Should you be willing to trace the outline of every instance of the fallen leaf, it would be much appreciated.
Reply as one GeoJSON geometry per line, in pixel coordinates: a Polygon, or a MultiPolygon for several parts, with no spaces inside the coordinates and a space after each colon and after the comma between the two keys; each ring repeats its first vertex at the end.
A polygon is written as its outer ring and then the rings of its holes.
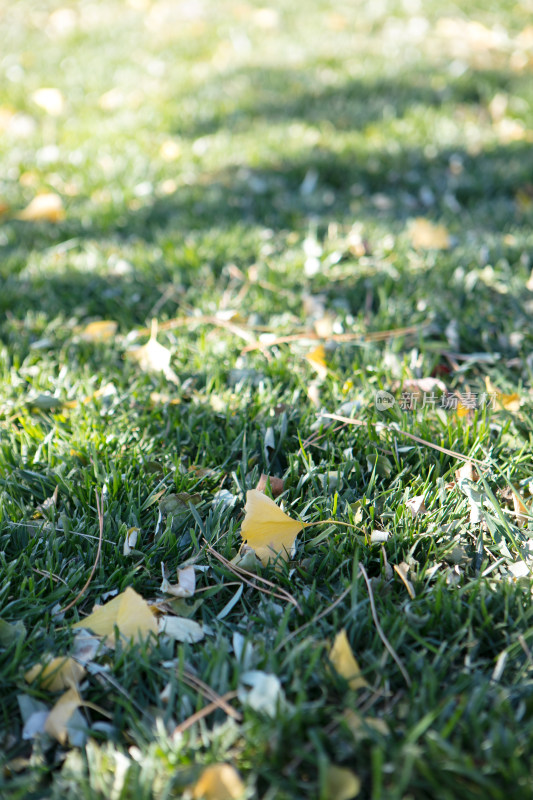
{"type": "Polygon", "coordinates": [[[47,87],[36,90],[31,97],[34,103],[52,116],[59,116],[63,112],[64,106],[64,101],[62,93],[58,88],[47,87]]]}
{"type": "Polygon", "coordinates": [[[88,342],[104,342],[108,341],[114,337],[118,328],[118,323],[112,320],[100,320],[89,323],[85,326],[80,335],[81,339],[88,342]]]}
{"type": "Polygon", "coordinates": [[[503,393],[493,384],[488,376],[486,375],[485,382],[487,393],[492,397],[497,408],[506,410],[512,412],[518,411],[521,404],[521,399],[519,393],[505,394],[503,393]]]}
{"type": "Polygon", "coordinates": [[[85,669],[71,657],[57,657],[44,664],[40,663],[36,664],[24,674],[24,678],[27,683],[32,683],[37,680],[43,689],[54,692],[77,686],[85,674],[85,669]]]}
{"type": "Polygon", "coordinates": [[[427,511],[424,501],[424,495],[418,495],[406,501],[406,505],[411,512],[413,517],[415,518],[419,515],[422,515],[428,512],[427,511]]]}
{"type": "Polygon", "coordinates": [[[385,736],[390,734],[390,730],[386,722],[382,719],[377,717],[363,716],[352,709],[346,709],[341,717],[348,727],[354,738],[358,740],[368,738],[371,734],[371,729],[382,735],[385,736]]]}
{"type": "Polygon", "coordinates": [[[140,531],[139,527],[130,527],[127,532],[124,540],[123,549],[123,554],[126,556],[130,555],[133,549],[135,549],[140,531]]]}
{"type": "Polygon", "coordinates": [[[357,775],[351,770],[347,768],[337,766],[333,764],[329,764],[326,769],[325,782],[325,796],[329,800],[350,800],[358,795],[361,789],[361,782],[357,775]]]}
{"type": "Polygon", "coordinates": [[[202,640],[205,634],[203,627],[193,620],[181,617],[170,615],[163,615],[159,620],[159,632],[166,635],[175,640],[181,642],[194,643],[202,640]]]}
{"type": "Polygon", "coordinates": [[[264,493],[267,487],[268,483],[270,483],[270,488],[274,499],[284,492],[284,483],[283,479],[262,473],[256,487],[256,490],[264,493]]]}
{"type": "Polygon", "coordinates": [[[238,696],[241,703],[248,705],[254,710],[268,715],[273,718],[277,715],[279,708],[284,706],[286,702],[280,680],[277,676],[258,670],[251,670],[241,674],[238,696]]]}
{"type": "Polygon", "coordinates": [[[174,585],[170,584],[164,576],[160,589],[161,591],[182,598],[189,598],[193,596],[195,591],[195,569],[193,565],[188,566],[177,570],[178,584],[174,585]]]}
{"type": "Polygon", "coordinates": [[[360,667],[353,654],[345,629],[343,628],[336,636],[331,650],[329,654],[329,659],[337,673],[346,680],[349,686],[352,690],[356,690],[360,688],[368,688],[369,684],[362,675],[360,667]]]}
{"type": "Polygon", "coordinates": [[[324,379],[328,374],[329,370],[326,361],[326,355],[324,345],[320,344],[308,354],[305,357],[308,362],[317,372],[320,378],[324,379]]]}
{"type": "Polygon", "coordinates": [[[378,476],[383,477],[390,477],[394,467],[389,458],[383,454],[369,454],[366,456],[367,468],[369,472],[375,471],[378,476]]]}
{"type": "Polygon", "coordinates": [[[422,217],[418,217],[411,223],[408,233],[413,247],[417,249],[449,249],[451,244],[449,233],[444,225],[436,225],[422,217]]]}
{"type": "Polygon", "coordinates": [[[56,223],[65,219],[65,213],[62,200],[60,196],[54,193],[43,193],[35,196],[24,210],[18,213],[14,218],[24,221],[40,222],[42,221],[56,223]]]}
{"type": "Polygon", "coordinates": [[[156,619],[145,600],[129,586],[126,590],[102,606],[96,607],[92,614],[72,626],[76,628],[87,628],[97,635],[107,637],[107,643],[111,645],[114,643],[114,630],[116,626],[122,636],[140,641],[150,633],[158,634],[158,628],[156,619]]]}
{"type": "Polygon", "coordinates": [[[264,566],[279,555],[287,561],[297,535],[304,526],[300,521],[292,519],[279,508],[275,502],[257,489],[248,490],[246,498],[245,517],[241,529],[241,535],[245,543],[254,550],[264,566]]]}
{"type": "Polygon", "coordinates": [[[157,342],[157,320],[152,320],[151,334],[149,340],[145,345],[126,351],[126,356],[134,360],[143,372],[162,372],[167,379],[175,383],[180,383],[177,376],[170,366],[171,358],[170,350],[157,342]]]}
{"type": "Polygon", "coordinates": [[[479,474],[471,461],[465,461],[461,468],[455,471],[455,477],[456,481],[467,480],[474,482],[477,482],[479,479],[479,474]]]}
{"type": "Polygon", "coordinates": [[[231,764],[224,763],[207,766],[204,770],[192,790],[194,800],[238,800],[242,797],[245,790],[245,786],[240,777],[238,772],[231,764]]]}
{"type": "Polygon", "coordinates": [[[44,727],[45,732],[52,736],[62,744],[66,743],[68,736],[68,723],[73,713],[84,703],[78,692],[75,688],[69,688],[58,700],[48,715],[44,727]]]}

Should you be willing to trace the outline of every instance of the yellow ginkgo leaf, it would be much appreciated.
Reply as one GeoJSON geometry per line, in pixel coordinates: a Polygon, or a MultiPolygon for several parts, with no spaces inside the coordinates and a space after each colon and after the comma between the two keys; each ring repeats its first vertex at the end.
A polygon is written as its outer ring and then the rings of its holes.
{"type": "Polygon", "coordinates": [[[167,379],[175,383],[179,382],[177,376],[170,366],[171,356],[170,350],[157,342],[157,321],[153,319],[152,323],[150,339],[145,345],[127,351],[126,355],[130,358],[136,361],[142,371],[147,372],[162,372],[167,379]]]}
{"type": "Polygon", "coordinates": [[[26,208],[16,215],[16,219],[24,221],[40,222],[41,221],[57,223],[65,219],[65,213],[61,197],[54,193],[43,193],[35,196],[31,201],[26,208]]]}
{"type": "Polygon", "coordinates": [[[129,586],[125,591],[102,606],[98,607],[87,617],[74,624],[74,628],[83,627],[91,630],[98,635],[107,637],[108,644],[114,644],[114,628],[117,627],[121,635],[128,639],[133,637],[134,641],[140,641],[150,633],[158,634],[158,627],[156,619],[145,600],[129,586]]]}
{"type": "Polygon", "coordinates": [[[243,795],[245,790],[245,786],[237,771],[231,764],[224,763],[207,766],[203,771],[200,777],[194,786],[192,791],[194,800],[239,800],[243,795]]]}
{"type": "Polygon", "coordinates": [[[492,382],[488,376],[486,376],[485,381],[487,393],[494,399],[494,402],[497,408],[506,410],[512,412],[518,411],[521,404],[521,399],[518,393],[506,394],[502,393],[492,382]]]}
{"type": "Polygon", "coordinates": [[[350,800],[359,794],[361,787],[361,782],[358,776],[351,770],[347,768],[337,766],[333,764],[329,764],[326,771],[325,782],[325,796],[330,800],[350,800]]]}
{"type": "Polygon", "coordinates": [[[328,374],[329,370],[326,361],[326,354],[324,345],[320,344],[308,354],[305,357],[308,362],[317,372],[320,378],[325,378],[328,374]]]}
{"type": "Polygon", "coordinates": [[[294,544],[295,538],[305,525],[299,521],[292,519],[279,508],[276,503],[262,492],[254,489],[247,492],[245,510],[245,517],[241,529],[242,538],[254,551],[264,566],[279,555],[287,561],[294,544]]]}
{"type": "Polygon", "coordinates": [[[412,245],[417,249],[450,249],[450,236],[444,225],[435,225],[428,220],[422,217],[417,217],[411,224],[409,228],[409,235],[412,245]]]}
{"type": "Polygon", "coordinates": [[[32,683],[37,680],[39,680],[41,687],[46,690],[54,692],[76,686],[85,674],[85,669],[71,657],[58,657],[53,659],[44,665],[40,663],[35,665],[25,673],[24,677],[27,683],[32,683]]]}
{"type": "Polygon", "coordinates": [[[118,323],[112,320],[100,320],[92,322],[85,326],[80,335],[82,340],[89,342],[104,342],[109,340],[115,335],[118,328],[118,323]]]}
{"type": "Polygon", "coordinates": [[[48,716],[45,723],[45,732],[52,736],[62,744],[66,743],[68,732],[67,727],[70,719],[75,710],[83,704],[83,700],[75,688],[70,688],[62,695],[53,707],[48,716]]]}
{"type": "Polygon", "coordinates": [[[351,689],[355,690],[368,687],[368,683],[362,675],[360,667],[352,652],[345,629],[342,629],[336,636],[331,650],[329,654],[329,658],[336,672],[346,680],[351,689]]]}

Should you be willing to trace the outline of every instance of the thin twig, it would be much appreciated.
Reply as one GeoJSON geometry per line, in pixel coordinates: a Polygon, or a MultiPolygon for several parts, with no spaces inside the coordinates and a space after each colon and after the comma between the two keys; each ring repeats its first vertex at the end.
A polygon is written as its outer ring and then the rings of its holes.
{"type": "Polygon", "coordinates": [[[192,673],[186,670],[182,675],[182,679],[189,687],[194,689],[202,694],[204,698],[218,705],[227,715],[232,717],[239,722],[242,717],[242,715],[238,712],[224,700],[224,697],[220,695],[207,684],[192,673]]]}
{"type": "MultiPolygon", "coordinates": [[[[175,728],[171,735],[173,737],[178,735],[186,730],[197,722],[209,715],[220,707],[219,703],[215,702],[212,702],[200,710],[189,717],[175,728]]],[[[220,698],[225,701],[227,701],[235,698],[239,694],[235,691],[230,691],[220,698]]]]}
{"type": "Polygon", "coordinates": [[[364,578],[367,587],[372,615],[375,626],[379,636],[388,651],[398,666],[402,674],[407,685],[410,687],[412,684],[411,680],[402,662],[394,649],[388,640],[381,626],[378,618],[373,595],[372,587],[365,568],[362,564],[359,564],[359,568],[364,578]]]}
{"type": "Polygon", "coordinates": [[[237,575],[249,586],[261,592],[285,601],[290,603],[295,606],[299,613],[303,613],[296,599],[288,592],[281,588],[277,591],[272,591],[257,584],[255,580],[274,587],[276,585],[264,578],[246,570],[236,566],[208,545],[207,550],[225,566],[228,570],[237,575]],[[250,576],[253,580],[248,579],[246,576],[250,576]]]}
{"type": "MultiPolygon", "coordinates": [[[[486,466],[483,461],[440,446],[404,430],[384,426],[383,429],[393,434],[398,434],[450,456],[461,460],[471,462],[482,468],[486,466]]],[[[321,416],[350,424],[361,426],[365,426],[370,425],[375,428],[376,423],[368,421],[364,421],[353,418],[346,417],[335,414],[325,413],[321,413],[321,416]]]]}
{"type": "Polygon", "coordinates": [[[97,567],[100,558],[101,552],[104,525],[103,504],[103,495],[99,498],[98,493],[96,493],[96,501],[99,524],[99,537],[96,557],[89,577],[77,596],[65,607],[58,612],[58,614],[63,614],[74,606],[83,595],[91,582],[97,567]]]}

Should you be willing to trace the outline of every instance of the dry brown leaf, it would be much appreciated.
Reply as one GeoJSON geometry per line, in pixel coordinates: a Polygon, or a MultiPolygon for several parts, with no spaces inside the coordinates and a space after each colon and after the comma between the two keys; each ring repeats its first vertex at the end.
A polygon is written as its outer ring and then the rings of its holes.
{"type": "Polygon", "coordinates": [[[32,683],[38,680],[42,689],[53,692],[77,686],[85,674],[85,669],[76,661],[70,657],[57,657],[44,664],[40,663],[36,664],[24,674],[24,678],[27,683],[32,683]]]}
{"type": "Polygon", "coordinates": [[[243,795],[245,791],[245,786],[240,777],[238,772],[231,764],[224,763],[207,766],[204,770],[192,790],[194,800],[239,800],[243,795]]]}
{"type": "Polygon", "coordinates": [[[102,606],[99,606],[87,617],[74,624],[73,628],[87,628],[97,635],[107,637],[107,644],[114,645],[114,630],[116,626],[122,636],[140,641],[151,633],[158,634],[158,627],[156,619],[145,600],[130,587],[123,592],[102,606]]]}
{"type": "Polygon", "coordinates": [[[271,491],[274,499],[284,492],[284,483],[283,479],[262,473],[256,487],[256,490],[264,493],[269,481],[271,491]]]}
{"type": "Polygon", "coordinates": [[[479,479],[479,475],[474,465],[469,461],[465,461],[461,468],[455,471],[455,478],[457,482],[464,480],[469,480],[476,483],[479,479]]]}
{"type": "Polygon", "coordinates": [[[360,688],[368,688],[369,684],[362,675],[360,667],[353,654],[345,629],[343,628],[336,636],[331,650],[329,654],[329,659],[337,673],[346,680],[352,690],[356,690],[360,688]]]}
{"type": "Polygon", "coordinates": [[[428,220],[422,217],[417,217],[411,224],[409,228],[409,237],[414,248],[419,249],[449,249],[451,244],[449,234],[444,225],[435,225],[428,220]]]}
{"type": "Polygon", "coordinates": [[[265,566],[279,555],[287,561],[293,547],[296,536],[304,526],[300,521],[292,519],[279,508],[275,502],[257,489],[248,490],[245,511],[245,517],[241,529],[241,535],[245,543],[254,550],[257,556],[265,566]]]}
{"type": "Polygon", "coordinates": [[[516,523],[520,528],[527,524],[529,512],[521,497],[517,493],[513,492],[512,497],[516,523]]]}
{"type": "Polygon", "coordinates": [[[25,209],[20,212],[16,215],[16,219],[24,221],[40,222],[42,221],[56,223],[65,219],[65,213],[61,197],[54,193],[43,193],[35,196],[25,209]]]}

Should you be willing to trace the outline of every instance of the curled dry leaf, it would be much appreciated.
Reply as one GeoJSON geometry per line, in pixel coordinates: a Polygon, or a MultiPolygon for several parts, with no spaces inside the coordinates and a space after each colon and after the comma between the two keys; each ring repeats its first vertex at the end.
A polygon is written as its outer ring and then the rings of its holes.
{"type": "Polygon", "coordinates": [[[72,626],[76,628],[87,628],[97,635],[107,637],[107,643],[112,646],[114,642],[114,630],[116,625],[120,634],[128,639],[132,638],[136,641],[140,641],[151,633],[158,634],[158,628],[156,619],[145,600],[130,587],[102,606],[96,607],[92,614],[72,626]]]}
{"type": "Polygon", "coordinates": [[[262,473],[256,487],[256,490],[264,493],[269,482],[271,491],[274,499],[284,492],[284,483],[283,479],[262,473]]]}
{"type": "Polygon", "coordinates": [[[241,535],[245,543],[254,550],[257,556],[265,566],[279,555],[287,561],[297,535],[304,526],[300,521],[292,519],[280,509],[274,501],[258,490],[248,490],[245,511],[245,517],[241,530],[241,535]]]}
{"type": "Polygon", "coordinates": [[[65,213],[62,200],[60,196],[54,193],[43,193],[35,196],[24,210],[23,210],[16,215],[16,219],[24,221],[40,222],[42,221],[56,223],[65,219],[65,213]]]}
{"type": "Polygon", "coordinates": [[[178,581],[178,585],[171,585],[164,576],[160,589],[163,592],[182,598],[189,598],[193,596],[195,591],[195,569],[193,565],[188,566],[177,570],[178,581]]]}
{"type": "Polygon", "coordinates": [[[406,588],[411,599],[415,599],[416,594],[412,582],[408,579],[409,567],[406,562],[402,562],[398,565],[394,565],[394,570],[398,575],[404,584],[406,588]]]}
{"type": "Polygon", "coordinates": [[[411,511],[413,518],[423,514],[427,513],[424,501],[424,495],[418,495],[406,501],[406,506],[411,511]]]}
{"type": "Polygon", "coordinates": [[[336,634],[333,645],[329,654],[329,659],[335,670],[339,675],[345,679],[352,690],[356,690],[360,688],[368,688],[369,684],[362,675],[360,667],[351,649],[345,629],[344,628],[336,634]]]}
{"type": "Polygon", "coordinates": [[[238,800],[243,797],[245,786],[240,777],[238,772],[232,765],[225,763],[211,765],[205,768],[192,790],[192,795],[195,800],[238,800]]]}
{"type": "Polygon", "coordinates": [[[139,527],[130,527],[127,531],[123,546],[123,553],[125,556],[130,555],[133,549],[135,549],[140,531],[139,527]]]}
{"type": "Polygon", "coordinates": [[[40,663],[36,664],[24,674],[24,678],[27,683],[32,683],[38,680],[42,689],[54,692],[77,686],[85,674],[85,669],[71,657],[57,657],[52,659],[45,664],[40,663]]]}

